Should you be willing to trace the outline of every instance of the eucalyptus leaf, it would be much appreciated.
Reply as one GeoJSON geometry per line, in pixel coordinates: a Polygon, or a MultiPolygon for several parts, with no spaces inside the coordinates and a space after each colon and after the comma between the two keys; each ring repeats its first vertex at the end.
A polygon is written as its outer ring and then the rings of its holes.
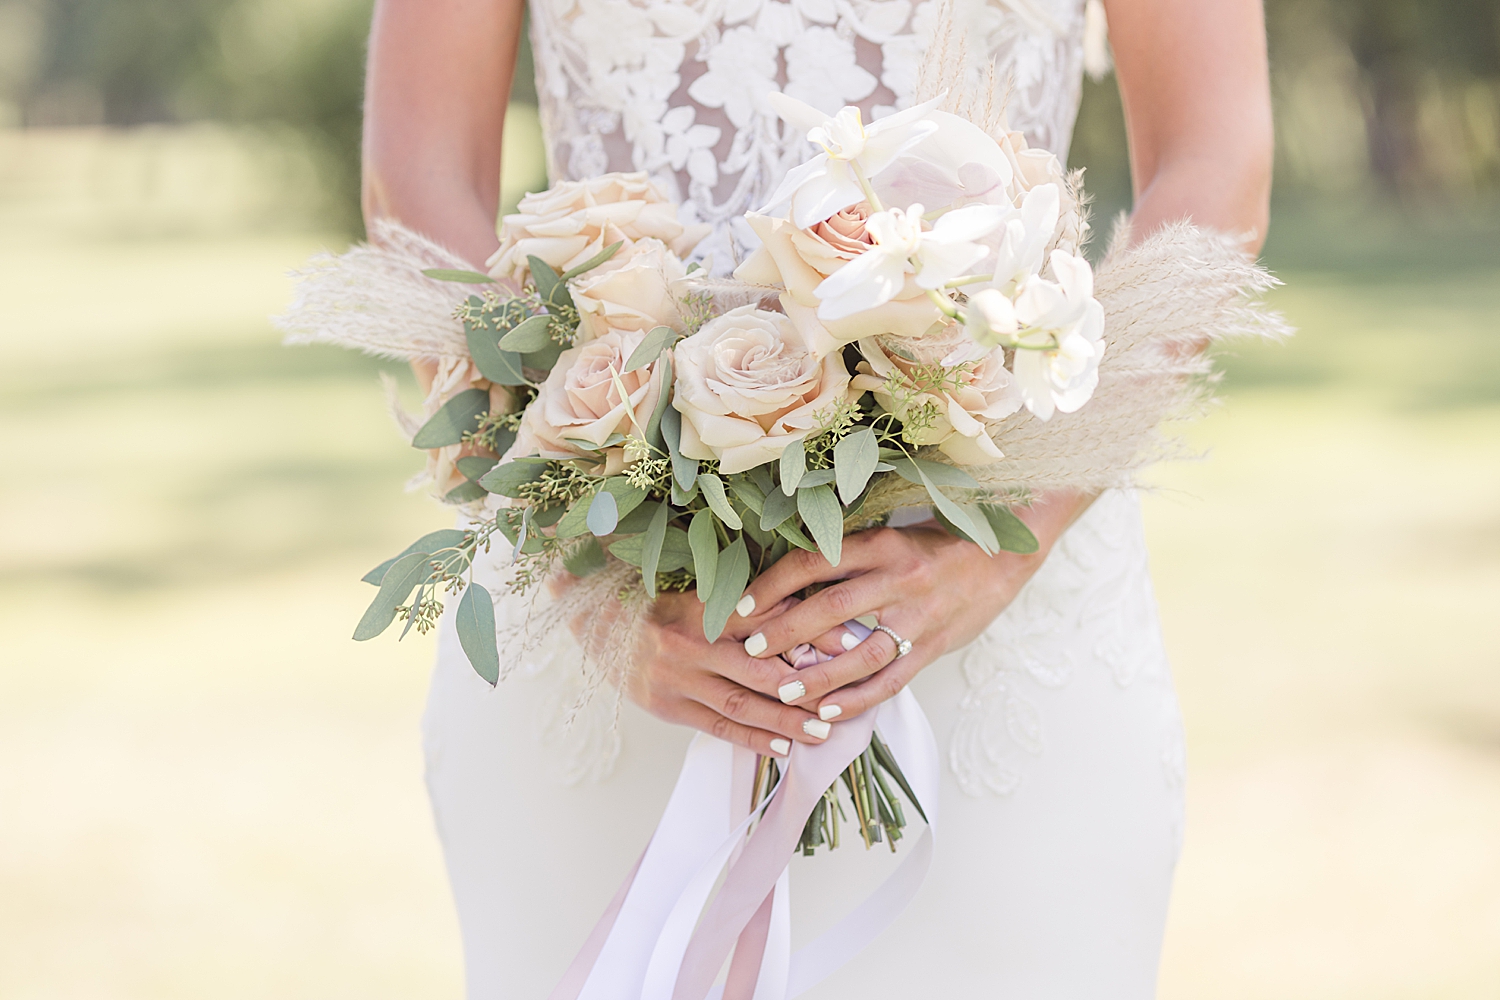
{"type": "Polygon", "coordinates": [[[472,270],[458,269],[433,268],[431,269],[423,269],[421,273],[425,276],[433,279],[442,281],[475,284],[496,283],[492,277],[472,270]]]}
{"type": "Polygon", "coordinates": [[[715,642],[721,636],[731,614],[742,597],[749,578],[750,564],[748,552],[743,538],[738,538],[720,553],[716,573],[714,590],[704,607],[703,624],[705,638],[710,642],[715,642]]]}
{"type": "Polygon", "coordinates": [[[743,475],[756,485],[762,496],[771,492],[776,488],[769,467],[765,465],[759,465],[748,470],[743,475]]]}
{"type": "Polygon", "coordinates": [[[480,500],[489,495],[488,491],[473,480],[466,480],[449,490],[443,497],[444,502],[450,504],[465,504],[480,500]]]}
{"type": "Polygon", "coordinates": [[[623,241],[617,241],[602,250],[581,264],[565,272],[560,276],[559,280],[565,282],[581,275],[605,263],[617,253],[623,245],[623,241]]]}
{"type": "Polygon", "coordinates": [[[679,450],[680,444],[681,414],[675,408],[669,406],[662,414],[659,428],[665,445],[669,452],[675,484],[685,492],[691,491],[695,488],[700,466],[699,461],[682,455],[679,450]]]}
{"type": "Polygon", "coordinates": [[[738,530],[742,528],[742,520],[729,504],[723,483],[716,474],[701,474],[696,477],[697,484],[701,487],[705,500],[713,511],[728,528],[738,530]]]}
{"type": "Polygon", "coordinates": [[[597,538],[590,537],[582,544],[564,556],[563,563],[566,570],[577,577],[586,577],[606,566],[605,552],[597,538]]]}
{"type": "Polygon", "coordinates": [[[817,545],[804,534],[791,519],[779,523],[775,529],[778,535],[792,544],[807,551],[819,552],[817,545]]]}
{"type": "Polygon", "coordinates": [[[670,500],[673,505],[680,508],[687,508],[697,496],[699,492],[696,482],[690,490],[683,490],[674,477],[670,484],[670,500]]]}
{"type": "Polygon", "coordinates": [[[480,479],[497,464],[498,460],[492,457],[476,455],[470,455],[458,459],[456,463],[457,470],[467,479],[476,481],[480,479]]]}
{"type": "Polygon", "coordinates": [[[482,477],[478,483],[491,493],[514,498],[520,498],[519,488],[523,485],[540,479],[547,468],[548,460],[537,457],[525,457],[498,464],[482,477]]]}
{"type": "Polygon", "coordinates": [[[728,484],[730,488],[741,502],[758,516],[763,512],[765,493],[757,484],[743,475],[737,475],[729,479],[728,484]]]}
{"type": "Polygon", "coordinates": [[[676,410],[669,404],[672,393],[673,371],[672,357],[668,354],[662,361],[654,375],[659,381],[660,390],[657,403],[649,417],[645,429],[645,439],[650,446],[660,451],[666,451],[665,439],[662,424],[668,410],[676,410]]]}
{"type": "Polygon", "coordinates": [[[799,490],[797,495],[798,511],[802,519],[825,558],[832,566],[837,566],[841,559],[843,531],[843,520],[842,509],[832,487],[825,485],[806,490],[799,490]]]}
{"type": "Polygon", "coordinates": [[[764,530],[771,531],[798,511],[798,503],[795,495],[788,495],[777,489],[765,498],[758,525],[764,530]]]}
{"type": "Polygon", "coordinates": [[[471,665],[478,675],[492,686],[499,681],[499,667],[495,617],[492,597],[486,588],[476,583],[470,583],[466,588],[456,610],[455,623],[459,641],[471,665]]]}
{"type": "Polygon", "coordinates": [[[465,322],[465,332],[469,354],[483,376],[498,385],[517,386],[526,384],[520,356],[513,352],[501,350],[498,345],[499,334],[486,323],[465,322]]]}
{"type": "Polygon", "coordinates": [[[460,392],[447,401],[416,433],[411,443],[413,447],[421,449],[438,448],[461,443],[464,433],[476,431],[478,418],[488,413],[489,399],[488,390],[475,388],[460,392]]]}
{"type": "Polygon", "coordinates": [[[979,483],[956,466],[924,459],[897,458],[888,460],[899,476],[916,485],[924,485],[923,477],[938,485],[964,489],[979,489],[979,483]]]}
{"type": "Polygon", "coordinates": [[[615,531],[616,535],[638,534],[645,531],[654,515],[658,504],[654,502],[646,502],[636,507],[628,513],[621,516],[615,531]]]}
{"type": "Polygon", "coordinates": [[[934,504],[935,508],[955,526],[963,534],[991,554],[993,550],[986,547],[984,537],[974,526],[971,518],[959,505],[940,490],[936,484],[919,468],[921,480],[934,504]]]}
{"type": "Polygon", "coordinates": [[[548,329],[552,318],[544,314],[539,314],[525,319],[498,340],[498,349],[524,355],[540,351],[552,342],[548,329]]]}
{"type": "Polygon", "coordinates": [[[836,443],[833,454],[839,496],[845,505],[850,504],[865,489],[879,462],[879,448],[875,433],[869,428],[861,428],[846,436],[836,443]]]}
{"type": "Polygon", "coordinates": [[[799,438],[791,442],[784,448],[780,457],[779,466],[782,493],[789,498],[794,495],[804,475],[807,471],[805,446],[803,440],[799,438]]]}
{"type": "Polygon", "coordinates": [[[523,354],[521,358],[523,367],[540,371],[549,371],[553,368],[561,354],[567,348],[549,337],[544,347],[538,351],[523,354]]]}
{"type": "Polygon", "coordinates": [[[701,509],[693,515],[687,534],[693,557],[694,572],[697,583],[697,594],[700,602],[707,602],[713,588],[719,556],[718,541],[714,513],[708,509],[701,509]]]}
{"type": "Polygon", "coordinates": [[[530,508],[532,513],[531,522],[534,526],[545,527],[557,524],[570,509],[561,504],[542,509],[530,508]]]}
{"type": "Polygon", "coordinates": [[[619,519],[619,511],[615,497],[609,490],[601,489],[593,497],[588,505],[587,526],[590,532],[597,537],[607,535],[614,531],[619,519]]]}
{"type": "Polygon", "coordinates": [[[417,550],[400,557],[383,576],[379,591],[363,615],[353,634],[354,640],[365,641],[379,635],[394,621],[397,607],[403,605],[414,589],[431,576],[431,554],[417,550]]]}
{"type": "Polygon", "coordinates": [[[832,469],[823,469],[807,472],[800,483],[798,488],[805,489],[834,483],[836,479],[836,472],[832,469]]]}
{"type": "Polygon", "coordinates": [[[544,301],[549,301],[556,288],[561,282],[558,272],[549,264],[534,255],[528,255],[528,265],[533,282],[536,286],[539,297],[544,301]]]}
{"type": "Polygon", "coordinates": [[[370,571],[361,578],[363,582],[379,586],[388,570],[400,559],[414,552],[437,553],[460,546],[468,534],[464,530],[451,529],[442,529],[426,534],[410,545],[396,556],[386,560],[370,571]]]}
{"type": "MultiPolygon", "coordinates": [[[[668,526],[665,531],[657,562],[656,571],[662,573],[685,569],[693,565],[693,555],[687,532],[674,526],[668,526]]],[[[640,567],[644,558],[646,539],[645,533],[616,538],[608,547],[611,554],[625,562],[640,567]]]]}
{"type": "Polygon", "coordinates": [[[1000,551],[998,539],[990,523],[977,504],[966,502],[958,502],[957,505],[968,517],[973,529],[968,535],[972,540],[988,553],[993,554],[1000,551]]]}
{"type": "Polygon", "coordinates": [[[1025,554],[1036,553],[1039,549],[1039,543],[1033,532],[1021,519],[1005,506],[981,503],[978,506],[994,531],[999,549],[1010,552],[1025,554]]]}
{"type": "Polygon", "coordinates": [[[642,537],[641,564],[642,577],[648,596],[652,598],[656,597],[655,579],[666,534],[667,524],[670,513],[670,505],[663,503],[658,508],[642,537]]]}
{"type": "Polygon", "coordinates": [[[661,325],[651,329],[625,362],[624,372],[630,372],[646,366],[655,361],[676,337],[675,331],[669,326],[661,325]]]}

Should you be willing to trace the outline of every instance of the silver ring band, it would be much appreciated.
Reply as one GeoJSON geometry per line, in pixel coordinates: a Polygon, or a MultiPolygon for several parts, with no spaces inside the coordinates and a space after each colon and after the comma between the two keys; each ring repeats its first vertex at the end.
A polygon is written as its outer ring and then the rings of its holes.
{"type": "Polygon", "coordinates": [[[874,628],[875,631],[879,631],[888,635],[896,643],[896,660],[911,652],[913,645],[911,641],[903,639],[892,629],[882,624],[877,624],[874,628]]]}

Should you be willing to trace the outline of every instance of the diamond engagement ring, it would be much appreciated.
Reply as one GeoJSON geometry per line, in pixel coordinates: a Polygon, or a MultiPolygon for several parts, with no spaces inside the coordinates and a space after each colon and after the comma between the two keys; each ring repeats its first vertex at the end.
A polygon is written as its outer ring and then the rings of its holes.
{"type": "Polygon", "coordinates": [[[913,646],[912,641],[903,639],[892,629],[884,625],[877,624],[874,628],[875,631],[879,631],[888,635],[896,644],[896,660],[908,654],[912,650],[913,646]]]}

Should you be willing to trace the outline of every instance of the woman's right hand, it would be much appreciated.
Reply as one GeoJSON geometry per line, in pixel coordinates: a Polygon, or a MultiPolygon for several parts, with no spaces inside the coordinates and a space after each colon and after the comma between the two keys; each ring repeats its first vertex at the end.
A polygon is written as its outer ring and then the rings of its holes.
{"type": "Polygon", "coordinates": [[[733,615],[723,635],[713,644],[705,639],[702,626],[703,605],[694,593],[660,593],[648,614],[626,684],[627,695],[642,708],[665,721],[695,728],[719,739],[755,750],[759,754],[785,757],[790,750],[790,741],[815,744],[826,739],[831,726],[809,711],[781,703],[776,693],[786,669],[785,663],[751,657],[745,652],[743,640],[783,609],[779,606],[749,618],[733,615]]]}

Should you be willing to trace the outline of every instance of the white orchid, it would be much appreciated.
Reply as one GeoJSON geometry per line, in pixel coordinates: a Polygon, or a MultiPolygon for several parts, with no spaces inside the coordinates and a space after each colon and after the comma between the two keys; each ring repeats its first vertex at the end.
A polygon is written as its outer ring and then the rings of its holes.
{"type": "Polygon", "coordinates": [[[990,252],[979,240],[993,232],[1003,223],[1007,211],[1003,206],[975,205],[945,213],[928,230],[923,227],[923,205],[913,205],[908,210],[891,209],[870,215],[865,227],[873,242],[871,247],[820,283],[813,292],[821,300],[817,314],[823,320],[836,320],[886,304],[902,290],[910,274],[919,288],[937,290],[960,276],[990,252]]]}
{"type": "Polygon", "coordinates": [[[1037,186],[1026,193],[1019,206],[1008,213],[996,251],[993,284],[1001,288],[1028,275],[1040,272],[1046,247],[1054,237],[1060,214],[1060,193],[1057,185],[1049,183],[1037,186]]]}
{"type": "Polygon", "coordinates": [[[772,92],[766,97],[783,121],[806,134],[808,140],[824,150],[788,173],[761,212],[767,212],[790,199],[792,220],[798,228],[807,228],[839,211],[866,199],[869,180],[887,168],[902,154],[939,127],[925,118],[942,98],[940,97],[865,125],[858,107],[848,106],[832,117],[788,95],[772,92]]]}
{"type": "Polygon", "coordinates": [[[1013,371],[1026,407],[1037,417],[1046,421],[1058,410],[1068,414],[1082,407],[1091,397],[1098,383],[1098,366],[1106,348],[1102,338],[1104,322],[1103,308],[1093,296],[1092,270],[1085,259],[1059,250],[1051,253],[1049,265],[1056,282],[1037,275],[1025,278],[1013,305],[1019,329],[1014,336],[1015,352],[1013,371]]]}

